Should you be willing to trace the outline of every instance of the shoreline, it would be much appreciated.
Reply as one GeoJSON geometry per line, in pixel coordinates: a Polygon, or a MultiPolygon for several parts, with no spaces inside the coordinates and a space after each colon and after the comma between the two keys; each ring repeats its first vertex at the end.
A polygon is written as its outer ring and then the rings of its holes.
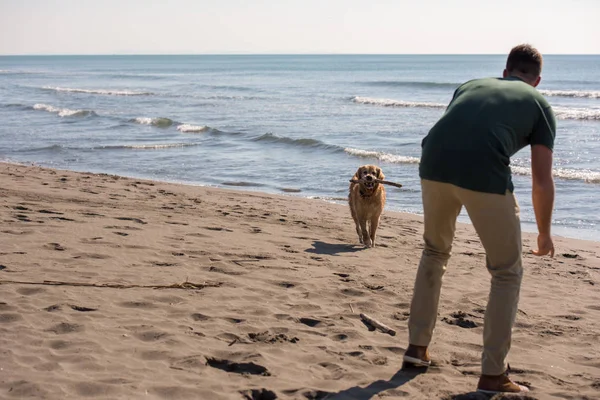
{"type": "MultiPolygon", "coordinates": [[[[347,201],[341,197],[304,196],[300,194],[294,189],[280,188],[280,193],[261,191],[259,186],[229,185],[224,184],[220,186],[182,181],[174,180],[163,180],[131,175],[115,174],[103,172],[95,172],[88,170],[75,170],[56,168],[44,166],[33,162],[28,163],[4,160],[0,161],[0,165],[5,164],[10,165],[34,167],[59,171],[98,175],[117,176],[122,178],[152,181],[152,182],[193,187],[218,189],[227,190],[271,196],[281,196],[292,199],[316,200],[333,205],[347,207],[347,201]]],[[[600,244],[600,239],[596,239],[573,235],[569,235],[558,233],[553,233],[553,238],[559,238],[573,240],[578,240],[600,244]]],[[[521,226],[523,235],[537,235],[537,227],[535,222],[526,222],[522,221],[521,226]]],[[[386,208],[384,214],[391,213],[395,213],[407,216],[422,217],[422,212],[414,212],[390,210],[386,208]]],[[[463,209],[456,223],[471,226],[473,226],[464,209],[463,209]]],[[[553,226],[553,231],[561,231],[578,233],[578,229],[576,228],[553,226]]],[[[594,235],[594,233],[590,233],[589,235],[594,235]]]]}
{"type": "MultiPolygon", "coordinates": [[[[378,395],[419,399],[481,399],[474,392],[479,372],[484,310],[489,289],[489,275],[485,269],[485,255],[471,225],[457,224],[456,240],[445,278],[431,354],[436,364],[426,374],[412,375],[400,370],[407,341],[407,322],[412,289],[422,246],[422,216],[384,211],[375,249],[359,247],[348,207],[290,196],[164,182],[5,163],[0,163],[0,244],[0,397],[65,399],[85,397],[119,399],[241,399],[372,398],[378,395]],[[396,337],[366,329],[358,314],[364,313],[396,330],[396,337]]],[[[535,244],[535,235],[523,233],[525,272],[509,361],[513,369],[513,378],[531,388],[530,398],[596,397],[600,386],[600,331],[597,286],[600,282],[600,250],[596,242],[556,237],[556,257],[536,257],[528,253],[535,244]]]]}

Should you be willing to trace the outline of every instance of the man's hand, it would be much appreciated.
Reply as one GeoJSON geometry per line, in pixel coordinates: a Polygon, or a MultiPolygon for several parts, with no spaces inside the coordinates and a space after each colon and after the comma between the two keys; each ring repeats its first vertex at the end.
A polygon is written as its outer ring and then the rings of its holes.
{"type": "Polygon", "coordinates": [[[554,257],[554,253],[555,251],[553,242],[551,236],[546,234],[540,234],[537,239],[538,249],[531,252],[537,256],[542,256],[550,254],[550,257],[554,257]]]}

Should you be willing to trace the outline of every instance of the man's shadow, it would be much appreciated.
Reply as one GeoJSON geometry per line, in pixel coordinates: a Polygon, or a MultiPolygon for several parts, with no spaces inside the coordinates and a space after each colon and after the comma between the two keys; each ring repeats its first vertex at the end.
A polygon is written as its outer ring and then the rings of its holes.
{"type": "Polygon", "coordinates": [[[403,368],[397,372],[388,380],[379,380],[372,383],[365,387],[356,386],[336,393],[329,394],[326,398],[328,400],[368,400],[380,393],[387,390],[399,388],[417,376],[428,371],[424,368],[403,368]]]}
{"type": "MultiPolygon", "coordinates": [[[[413,368],[404,366],[388,380],[379,380],[372,383],[365,387],[356,386],[336,393],[329,393],[323,398],[327,400],[369,400],[380,393],[387,390],[399,388],[419,375],[427,372],[428,368],[413,368]]],[[[450,395],[443,399],[452,400],[491,400],[497,398],[492,395],[476,392],[471,392],[462,394],[450,395]]],[[[517,398],[523,400],[537,400],[533,397],[526,396],[517,398]]],[[[505,397],[498,397],[498,399],[505,399],[505,397]]]]}
{"type": "Polygon", "coordinates": [[[365,249],[365,247],[361,245],[343,244],[326,243],[321,241],[313,241],[313,247],[304,251],[311,253],[323,255],[337,255],[341,253],[350,253],[360,251],[365,249]]]}

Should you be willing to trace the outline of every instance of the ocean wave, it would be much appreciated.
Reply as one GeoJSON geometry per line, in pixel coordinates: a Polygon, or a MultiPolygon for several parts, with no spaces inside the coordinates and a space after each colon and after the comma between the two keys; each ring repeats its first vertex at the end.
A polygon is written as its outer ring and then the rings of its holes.
{"type": "Polygon", "coordinates": [[[9,104],[4,104],[0,105],[0,107],[5,108],[25,108],[27,107],[23,104],[17,103],[7,103],[9,104]]]}
{"type": "Polygon", "coordinates": [[[226,182],[221,182],[221,184],[227,186],[248,187],[261,187],[266,186],[265,184],[253,182],[243,181],[233,181],[235,182],[228,181],[224,181],[226,182]]]}
{"type": "Polygon", "coordinates": [[[542,95],[549,96],[563,97],[584,98],[600,98],[600,91],[571,90],[538,90],[542,95]]]}
{"type": "Polygon", "coordinates": [[[198,84],[197,87],[202,88],[219,90],[238,91],[246,92],[253,91],[257,91],[257,92],[261,91],[260,89],[256,89],[248,87],[241,86],[225,85],[214,85],[198,84]]]}
{"type": "MultiPolygon", "coordinates": [[[[398,164],[417,164],[421,161],[419,157],[396,155],[388,153],[382,152],[350,148],[345,148],[344,152],[351,155],[363,158],[373,158],[383,162],[398,164]]],[[[554,168],[553,171],[553,176],[558,179],[567,180],[576,180],[588,183],[600,183],[600,172],[591,170],[581,169],[554,168]]],[[[531,168],[520,166],[511,166],[512,174],[524,176],[532,176],[531,168]]]]}
{"type": "Polygon", "coordinates": [[[350,148],[345,148],[344,152],[351,155],[363,158],[374,158],[379,160],[379,161],[392,163],[397,164],[418,164],[421,160],[417,157],[405,156],[392,154],[383,152],[365,150],[350,148]]]}
{"type": "Polygon", "coordinates": [[[41,89],[50,90],[60,92],[79,93],[92,94],[104,95],[125,96],[147,96],[155,94],[151,92],[133,91],[126,90],[94,89],[87,89],[69,88],[55,87],[45,86],[41,89]]]}
{"type": "Polygon", "coordinates": [[[553,111],[558,119],[567,120],[581,120],[600,121],[600,109],[580,108],[557,107],[553,107],[553,111]]]}
{"type": "Polygon", "coordinates": [[[181,148],[198,146],[198,143],[167,143],[165,144],[147,144],[125,145],[115,145],[97,146],[92,148],[95,150],[129,150],[127,149],[136,150],[159,150],[175,148],[181,148]]]}
{"type": "Polygon", "coordinates": [[[32,148],[28,148],[20,150],[18,151],[23,152],[42,152],[57,153],[62,151],[65,150],[72,149],[68,147],[60,145],[49,145],[51,146],[47,146],[32,148]]]}
{"type": "Polygon", "coordinates": [[[45,111],[58,114],[61,117],[78,117],[98,115],[92,110],[86,110],[82,109],[74,110],[66,108],[60,108],[49,105],[43,104],[35,104],[33,107],[34,110],[38,110],[45,111]]]}
{"type": "Polygon", "coordinates": [[[448,107],[446,104],[426,102],[418,102],[398,100],[386,99],[372,98],[366,97],[356,96],[351,99],[355,103],[389,107],[417,108],[433,108],[440,109],[448,107]]]}
{"type": "Polygon", "coordinates": [[[132,119],[128,122],[131,122],[144,125],[150,125],[158,127],[168,127],[176,123],[172,120],[168,118],[162,117],[157,117],[153,118],[149,117],[139,117],[137,118],[132,119]]]}
{"type": "MultiPolygon", "coordinates": [[[[583,170],[572,169],[562,168],[553,169],[553,176],[556,178],[566,180],[575,180],[582,181],[588,183],[600,183],[600,172],[596,171],[588,170],[583,169],[583,170]]],[[[511,166],[511,169],[514,175],[530,176],[532,175],[531,168],[519,166],[511,166]]]]}
{"type": "Polygon", "coordinates": [[[211,128],[207,126],[200,126],[188,124],[182,124],[177,126],[177,130],[184,133],[198,133],[205,132],[211,130],[211,128]]]}
{"type": "Polygon", "coordinates": [[[459,87],[461,83],[435,82],[427,81],[368,81],[359,83],[371,86],[396,87],[404,87],[427,88],[448,88],[455,89],[459,87]]]}
{"type": "Polygon", "coordinates": [[[340,146],[330,145],[325,143],[319,140],[315,139],[307,138],[303,138],[295,139],[287,137],[282,137],[271,133],[267,133],[253,139],[255,141],[259,142],[280,143],[303,147],[307,147],[327,149],[334,150],[341,150],[340,146]]]}
{"type": "Polygon", "coordinates": [[[24,75],[39,74],[43,72],[34,71],[14,70],[10,70],[0,69],[0,74],[15,75],[24,75]]]}
{"type": "Polygon", "coordinates": [[[125,73],[117,74],[111,74],[105,75],[101,72],[100,75],[103,75],[109,78],[116,79],[139,79],[147,81],[148,80],[157,80],[166,79],[173,76],[179,76],[176,74],[129,74],[125,73]]]}

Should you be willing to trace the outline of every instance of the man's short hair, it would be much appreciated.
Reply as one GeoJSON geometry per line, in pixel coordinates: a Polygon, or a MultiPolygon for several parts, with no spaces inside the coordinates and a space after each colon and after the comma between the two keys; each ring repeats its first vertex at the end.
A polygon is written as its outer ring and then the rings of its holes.
{"type": "Polygon", "coordinates": [[[534,80],[541,75],[543,60],[541,53],[534,47],[528,44],[522,44],[512,48],[508,56],[506,64],[506,68],[509,74],[513,72],[519,72],[531,76],[534,80]]]}

